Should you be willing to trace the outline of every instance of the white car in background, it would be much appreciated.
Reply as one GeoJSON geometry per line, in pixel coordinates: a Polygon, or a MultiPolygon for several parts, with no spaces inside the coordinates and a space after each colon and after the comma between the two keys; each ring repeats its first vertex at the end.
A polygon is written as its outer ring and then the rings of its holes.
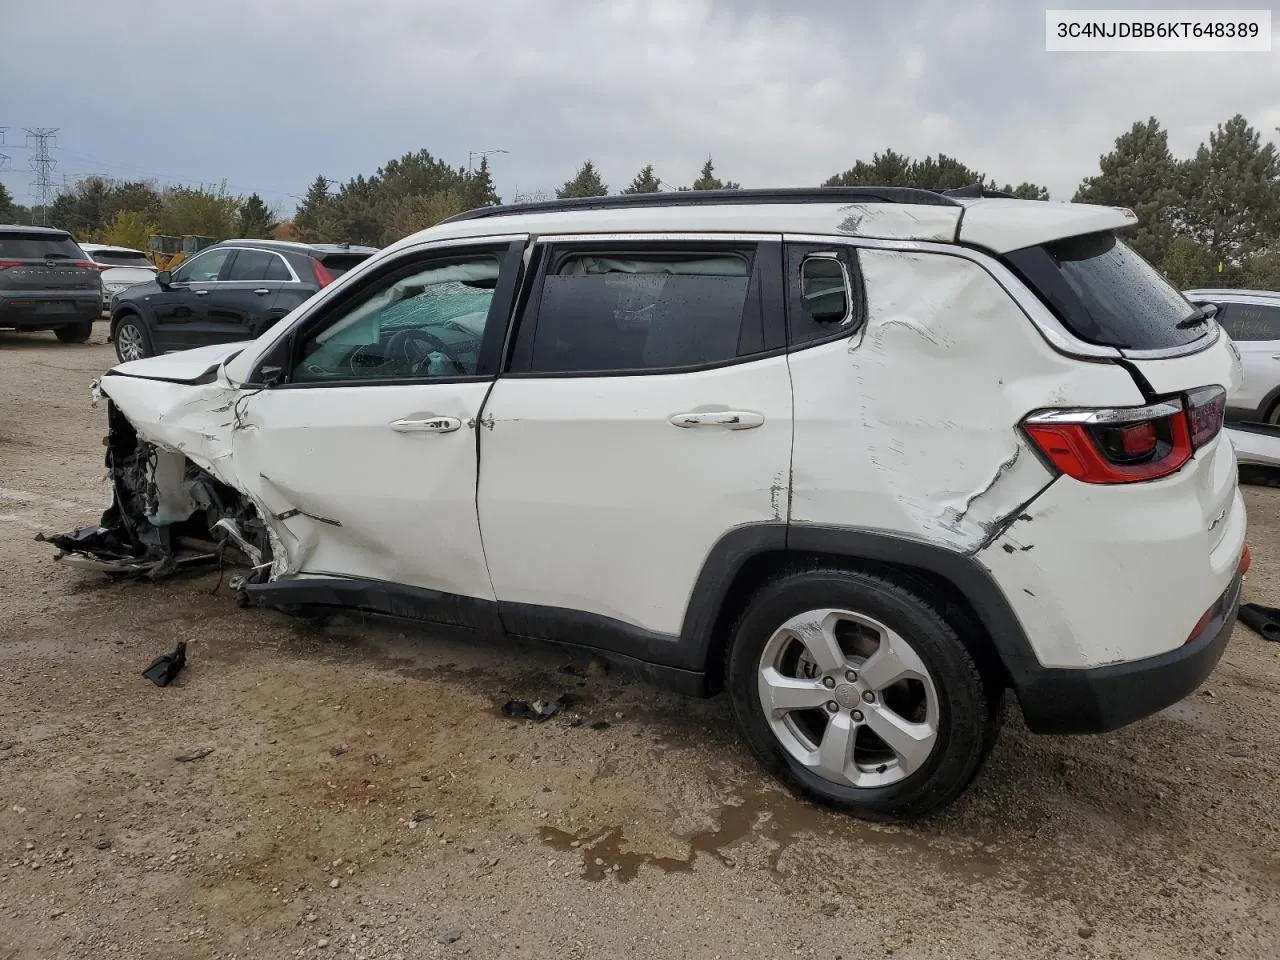
{"type": "Polygon", "coordinates": [[[107,311],[112,296],[132,285],[153,280],[158,270],[143,251],[118,246],[80,242],[80,247],[98,267],[102,276],[103,298],[103,310],[107,311]]]}
{"type": "Polygon", "coordinates": [[[1227,422],[1256,422],[1280,425],[1280,292],[1234,289],[1198,289],[1185,292],[1185,296],[1196,305],[1214,304],[1218,308],[1215,318],[1237,347],[1241,360],[1243,379],[1238,390],[1228,398],[1227,422]]]}
{"type": "Polygon", "coordinates": [[[1280,466],[1280,292],[1239,289],[1195,289],[1184,293],[1197,306],[1213,305],[1217,307],[1216,320],[1229,336],[1241,359],[1242,381],[1228,399],[1226,415],[1228,432],[1244,477],[1250,482],[1257,482],[1260,476],[1274,477],[1280,466]]]}

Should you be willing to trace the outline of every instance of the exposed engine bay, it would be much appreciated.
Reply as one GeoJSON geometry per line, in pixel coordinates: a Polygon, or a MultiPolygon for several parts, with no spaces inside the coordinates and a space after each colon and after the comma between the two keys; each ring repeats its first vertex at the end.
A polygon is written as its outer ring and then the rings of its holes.
{"type": "Polygon", "coordinates": [[[114,403],[108,402],[108,427],[105,462],[115,498],[97,525],[82,527],[67,533],[38,539],[51,543],[60,550],[57,559],[69,565],[107,573],[144,575],[155,580],[186,567],[228,561],[253,567],[244,583],[266,581],[272,566],[272,551],[269,533],[256,508],[244,495],[212,476],[178,451],[160,447],[142,438],[114,403]]]}

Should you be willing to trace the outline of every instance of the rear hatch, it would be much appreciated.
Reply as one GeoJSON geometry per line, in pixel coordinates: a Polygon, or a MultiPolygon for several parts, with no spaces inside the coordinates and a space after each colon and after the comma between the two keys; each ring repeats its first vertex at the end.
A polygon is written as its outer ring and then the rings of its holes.
{"type": "Polygon", "coordinates": [[[1211,551],[1228,531],[1221,518],[1230,510],[1237,488],[1235,461],[1229,439],[1220,432],[1226,397],[1237,388],[1241,375],[1240,362],[1228,338],[1208,313],[1192,303],[1110,230],[1064,238],[1006,253],[1003,258],[1078,339],[1119,351],[1118,362],[1128,370],[1149,402],[1170,401],[1183,407],[1194,431],[1208,437],[1182,469],[1194,473],[1193,486],[1200,502],[1211,551]]]}
{"type": "Polygon", "coordinates": [[[104,286],[112,290],[154,279],[157,270],[145,254],[139,251],[122,248],[105,248],[89,250],[89,255],[101,270],[104,286]]]}
{"type": "Polygon", "coordinates": [[[98,269],[69,235],[38,231],[24,232],[0,231],[0,292],[30,294],[37,299],[55,299],[69,293],[98,293],[102,287],[98,269]]]}

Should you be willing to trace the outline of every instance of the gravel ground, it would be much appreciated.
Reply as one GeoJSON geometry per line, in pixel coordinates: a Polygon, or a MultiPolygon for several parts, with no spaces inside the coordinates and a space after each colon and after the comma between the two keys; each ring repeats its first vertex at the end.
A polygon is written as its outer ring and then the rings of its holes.
{"type": "MultiPolygon", "coordinates": [[[[1279,649],[1238,626],[1224,659],[1203,690],[1161,714],[1103,738],[1033,738],[1011,706],[1002,739],[971,793],[945,815],[912,828],[868,825],[800,803],[762,777],[733,734],[725,702],[682,700],[563,653],[498,641],[470,644],[348,620],[321,626],[238,608],[215,572],[152,584],[116,582],[56,565],[34,534],[92,522],[110,495],[101,478],[104,411],[89,408],[87,382],[113,362],[102,325],[89,346],[59,345],[50,334],[0,334],[0,562],[8,573],[0,622],[0,960],[23,957],[706,958],[1080,958],[1271,957],[1280,952],[1279,649]],[[552,697],[568,690],[583,697],[582,724],[510,722],[498,710],[508,696],[552,697]],[[173,687],[155,688],[139,671],[178,640],[189,641],[189,664],[173,687]]],[[[1247,488],[1254,560],[1245,599],[1280,606],[1280,489],[1247,488]]]]}

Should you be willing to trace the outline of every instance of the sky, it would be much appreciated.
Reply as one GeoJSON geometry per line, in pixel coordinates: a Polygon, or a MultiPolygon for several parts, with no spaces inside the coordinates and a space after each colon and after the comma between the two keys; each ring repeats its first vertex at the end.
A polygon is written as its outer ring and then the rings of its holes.
{"type": "MultiPolygon", "coordinates": [[[[488,157],[501,196],[555,190],[589,157],[614,191],[623,188],[646,162],[671,186],[691,183],[709,154],[719,175],[751,187],[814,185],[889,146],[912,157],[945,152],[1003,182],[1037,181],[1065,200],[1130,124],[1154,115],[1167,127],[1174,155],[1189,156],[1217,125],[1240,112],[1272,142],[1280,141],[1280,9],[1269,3],[1202,0],[1193,6],[1272,9],[1273,53],[1046,53],[1044,6],[1020,0],[646,0],[229,0],[193,5],[145,0],[57,4],[36,0],[0,0],[0,153],[0,177],[21,204],[34,200],[25,127],[58,127],[52,152],[58,184],[88,175],[210,185],[225,179],[232,193],[258,192],[285,217],[318,174],[340,182],[418,148],[461,167],[474,151],[505,150],[488,157]]],[[[1127,8],[1167,8],[1177,3],[1124,0],[1127,8]]],[[[1055,0],[1057,9],[1087,5],[1055,0]]]]}

